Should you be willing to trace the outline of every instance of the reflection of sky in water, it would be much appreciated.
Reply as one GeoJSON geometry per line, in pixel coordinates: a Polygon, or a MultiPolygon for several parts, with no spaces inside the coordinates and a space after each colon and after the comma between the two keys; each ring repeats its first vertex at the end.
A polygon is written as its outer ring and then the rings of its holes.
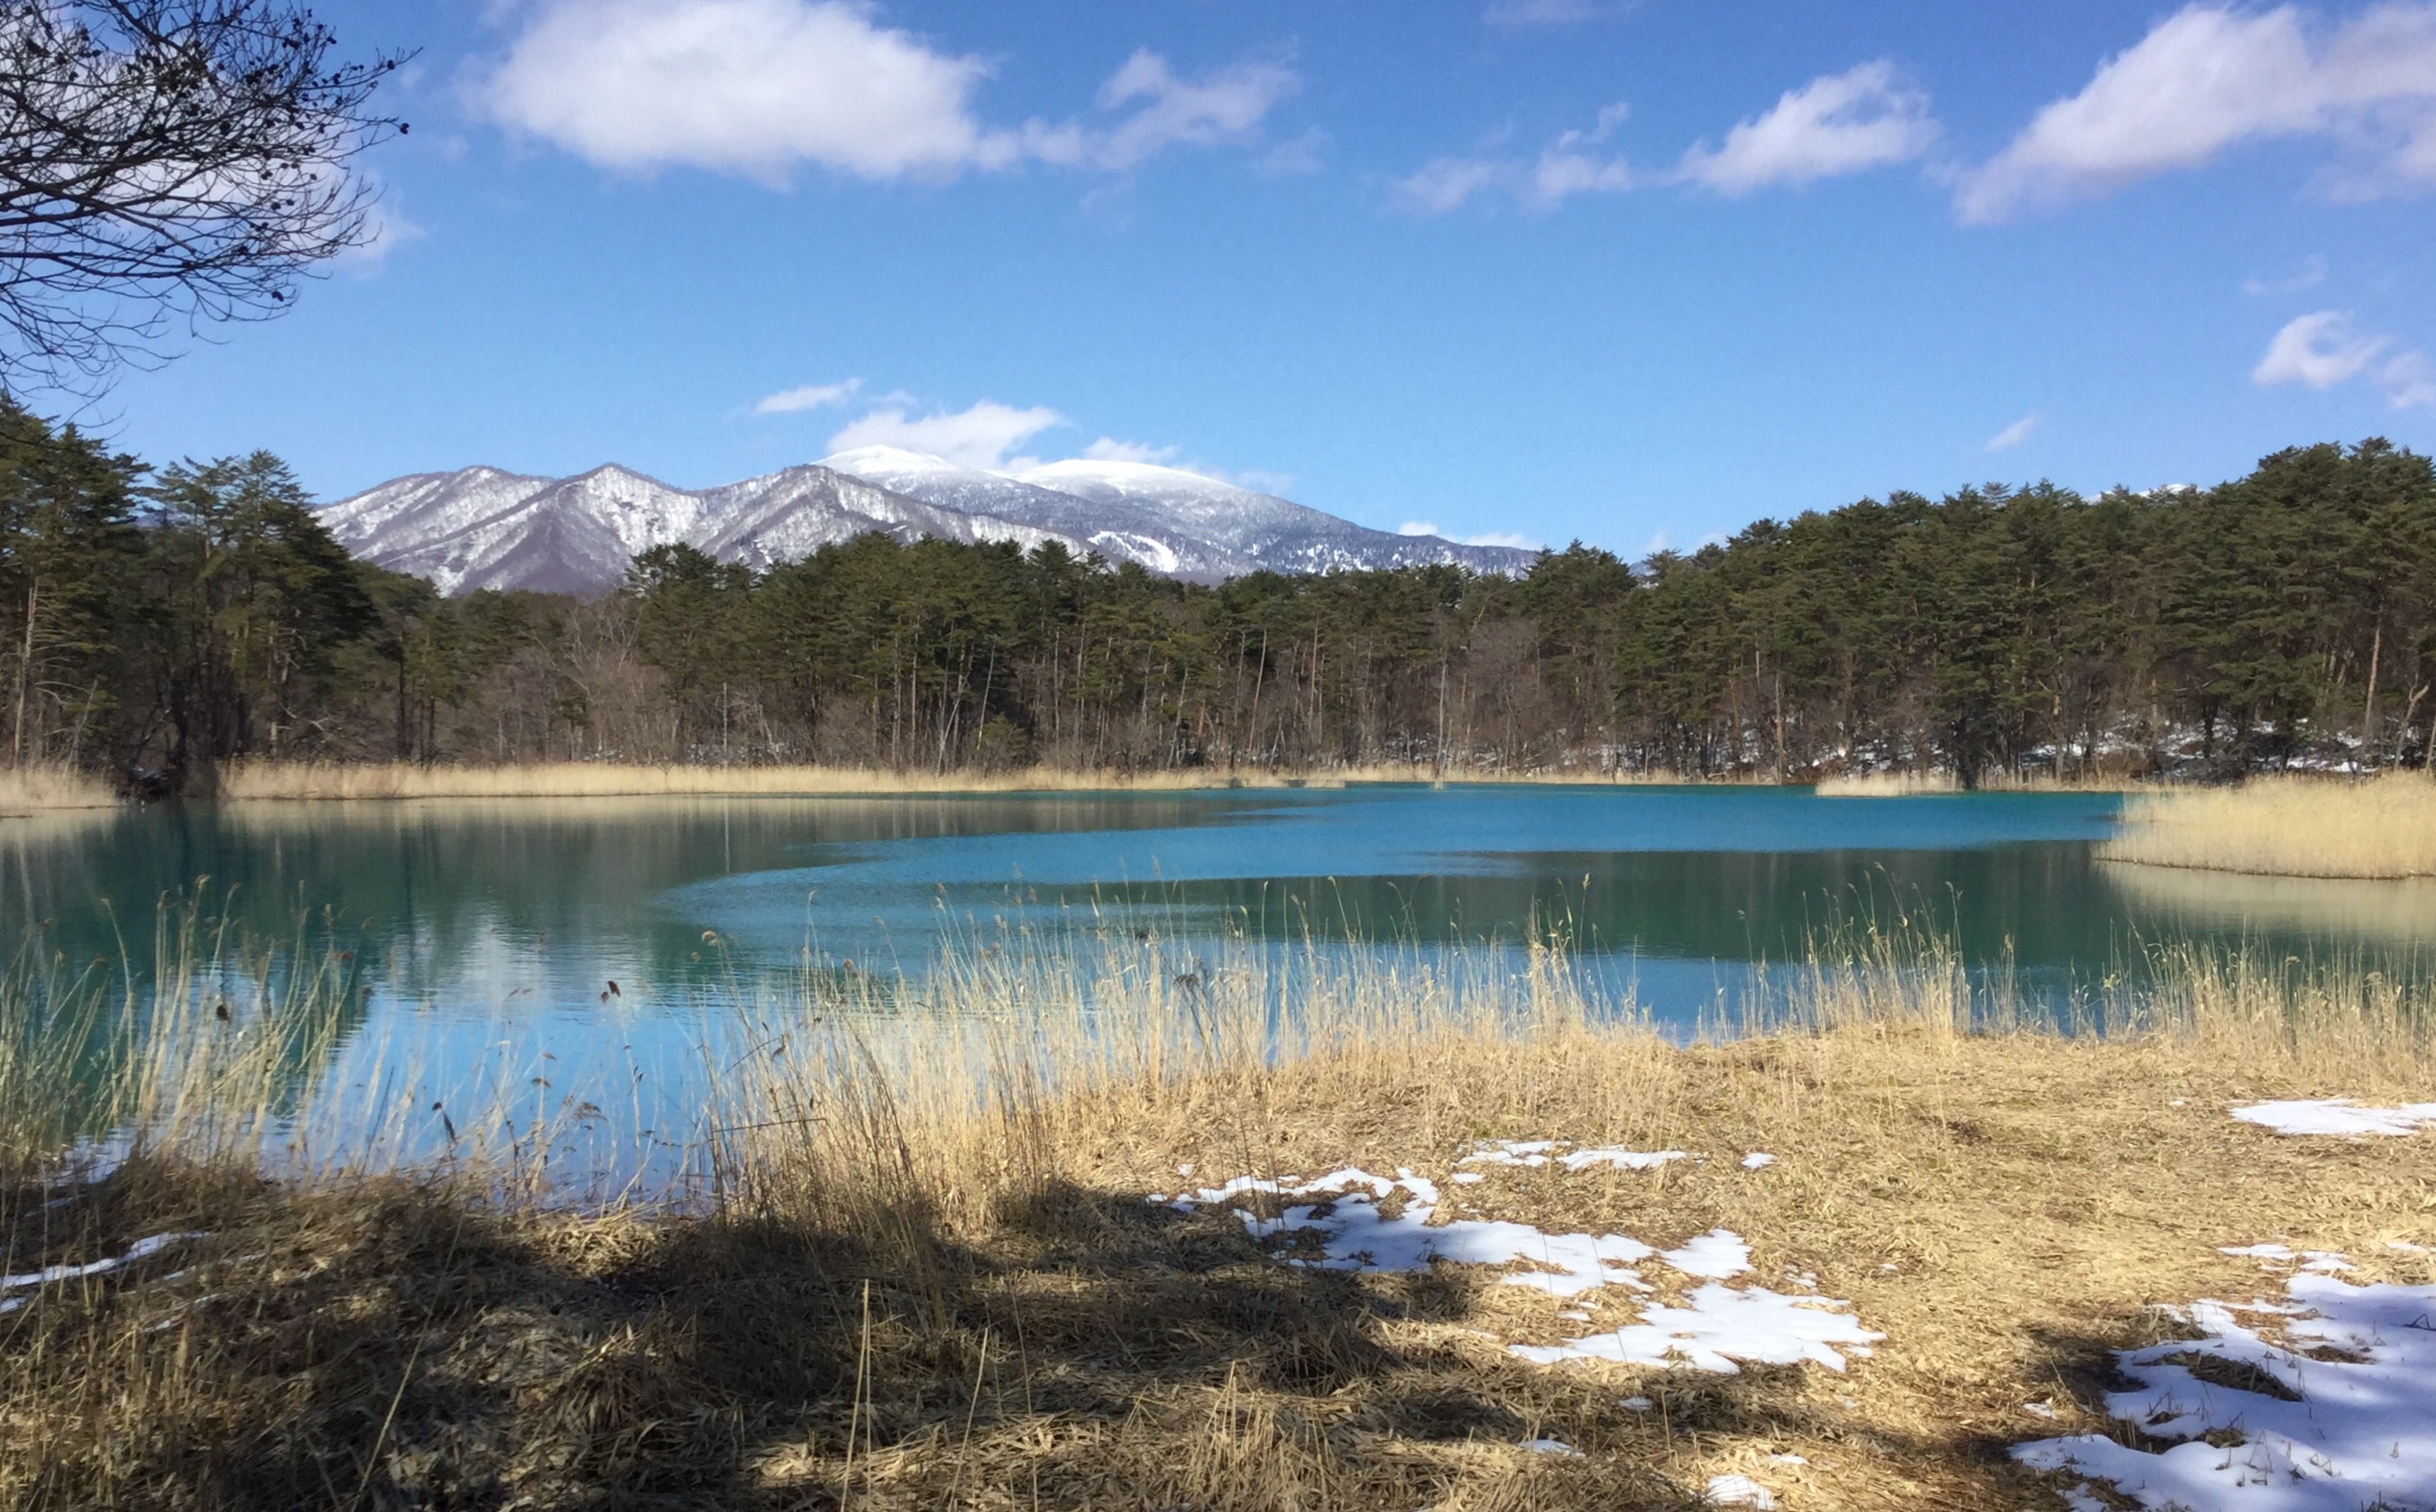
{"type": "Polygon", "coordinates": [[[1785,963],[1836,924],[1907,916],[1957,936],[1975,963],[2008,963],[2034,991],[2057,994],[2137,960],[2143,947],[2189,937],[2308,954],[2421,947],[2436,937],[2436,886],[2244,879],[2101,865],[2090,857],[2118,806],[2108,795],[2025,794],[1821,800],[1799,789],[1458,788],[1156,794],[277,806],[147,810],[70,826],[0,827],[0,920],[55,920],[47,943],[69,960],[146,956],[153,899],[209,877],[214,905],[260,936],[294,938],[300,925],[358,949],[370,997],[323,1086],[370,1104],[407,1096],[454,1108],[510,1086],[531,1113],[596,1107],[594,1142],[632,1144],[687,1125],[728,1027],[715,1001],[815,954],[917,975],[947,937],[1093,926],[1150,930],[1189,961],[1194,939],[1225,929],[1251,950],[1282,951],[1314,938],[1399,953],[1516,940],[1554,924],[1579,945],[1590,982],[1678,1024],[1731,1012],[1756,962],[1785,963]]]}

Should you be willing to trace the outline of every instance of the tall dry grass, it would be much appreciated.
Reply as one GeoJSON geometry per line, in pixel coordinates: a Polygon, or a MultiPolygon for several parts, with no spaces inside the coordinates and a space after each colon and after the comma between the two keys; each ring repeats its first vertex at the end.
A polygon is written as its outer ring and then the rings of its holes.
{"type": "Polygon", "coordinates": [[[404,763],[249,763],[232,767],[220,777],[219,795],[235,801],[733,795],[844,795],[921,793],[1139,791],[1159,791],[1237,788],[1327,788],[1364,783],[1477,782],[1608,786],[1679,781],[1668,773],[1600,773],[1585,770],[1513,773],[1442,772],[1426,764],[1361,764],[1297,772],[1219,768],[1129,772],[1036,767],[998,773],[966,770],[939,773],[838,767],[639,765],[562,762],[487,767],[426,766],[404,763]]]}
{"type": "Polygon", "coordinates": [[[2416,773],[2393,773],[2364,781],[2296,776],[2258,779],[2232,788],[2179,790],[2138,796],[2126,808],[2124,831],[2099,852],[2107,860],[2149,865],[2306,878],[2392,879],[2436,877],[2436,780],[2416,773]]]}
{"type": "Polygon", "coordinates": [[[118,801],[106,784],[89,774],[67,767],[52,765],[0,767],[0,817],[11,817],[62,810],[108,808],[118,801]]]}

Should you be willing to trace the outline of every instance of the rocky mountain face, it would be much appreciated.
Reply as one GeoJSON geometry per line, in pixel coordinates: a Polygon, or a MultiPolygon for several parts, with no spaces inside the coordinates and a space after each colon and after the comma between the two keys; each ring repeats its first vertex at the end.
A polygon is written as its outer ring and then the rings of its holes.
{"type": "Polygon", "coordinates": [[[342,545],[381,566],[427,578],[450,596],[488,588],[596,594],[618,584],[633,555],[652,546],[686,542],[721,560],[767,566],[873,530],[908,542],[926,536],[963,542],[1013,540],[1027,548],[1048,541],[1169,576],[1210,582],[1262,568],[1297,573],[1448,562],[1488,571],[1521,571],[1531,552],[1373,530],[1286,500],[1175,469],[1126,462],[1068,461],[1009,474],[966,469],[934,457],[875,446],[719,488],[683,491],[613,464],[569,478],[531,478],[483,466],[398,478],[326,508],[322,518],[342,545]]]}

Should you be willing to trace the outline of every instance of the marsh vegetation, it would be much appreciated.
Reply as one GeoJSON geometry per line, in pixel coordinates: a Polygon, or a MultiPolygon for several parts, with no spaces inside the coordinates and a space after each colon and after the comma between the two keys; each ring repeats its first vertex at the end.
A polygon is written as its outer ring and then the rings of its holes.
{"type": "Polygon", "coordinates": [[[1829,941],[1725,1042],[1679,1044],[1590,1007],[1562,947],[1408,970],[1321,964],[1283,1003],[1253,960],[1183,977],[1128,932],[1027,958],[978,953],[945,962],[918,1023],[775,984],[732,1005],[742,1046],[692,1137],[695,1176],[678,1189],[571,1207],[536,1174],[528,1132],[465,1116],[454,1158],[401,1168],[293,1160],[292,1116],[310,1095],[259,1069],[314,995],[248,999],[130,1034],[111,1084],[131,1132],[98,1180],[74,1180],[61,1131],[42,1121],[63,1060],[0,1061],[11,1120],[0,1204],[9,1272],[53,1271],[0,1319],[0,1496],[12,1505],[1310,1506],[1689,1507],[1715,1475],[1745,1474],[1821,1507],[2047,1507],[2055,1493],[2003,1454],[2013,1441],[2103,1425],[2109,1351],[2170,1331],[2151,1305],[2255,1282],[2257,1261],[2219,1251],[2267,1242],[2352,1254],[2369,1276],[2427,1283],[2428,1243],[2418,1140],[2288,1141],[2225,1116],[2230,1102],[2288,1096],[2425,1097],[2431,1065],[2425,992],[2359,965],[2188,954],[2069,1036],[2035,1027],[1933,938],[1860,932],[1829,941]],[[1286,1181],[1348,1166],[1433,1177],[1444,1223],[1490,1220],[1678,1246],[1723,1228],[1749,1243],[1747,1287],[1838,1299],[1881,1342],[1845,1365],[1534,1364],[1514,1353],[1696,1295],[1698,1277],[1646,1264],[1647,1295],[1614,1286],[1570,1302],[1470,1264],[1385,1271],[1306,1266],[1229,1204],[1183,1210],[1152,1198],[1240,1176],[1286,1181]],[[1461,1162],[1494,1140],[1683,1152],[1643,1168],[1461,1162]]]}

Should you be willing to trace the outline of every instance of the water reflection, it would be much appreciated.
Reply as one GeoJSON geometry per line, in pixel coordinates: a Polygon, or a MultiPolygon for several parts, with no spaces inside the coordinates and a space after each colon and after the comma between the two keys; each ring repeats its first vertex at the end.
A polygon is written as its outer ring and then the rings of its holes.
{"type": "Polygon", "coordinates": [[[1589,981],[1678,1025],[1730,1010],[1758,964],[1799,960],[1816,936],[1846,926],[1907,922],[1950,934],[1975,966],[2008,971],[2053,1001],[2169,944],[2251,945],[2314,956],[2368,949],[2416,958],[2436,935],[2436,884],[2320,883],[2106,866],[2092,857],[2115,814],[2114,799],[2077,793],[1820,801],[1797,789],[1371,789],[1339,791],[495,801],[199,807],[0,822],[0,929],[34,930],[56,962],[121,962],[142,990],[160,900],[207,896],[235,937],[351,953],[354,993],[319,1080],[334,1098],[441,1109],[396,1138],[424,1153],[446,1142],[449,1113],[512,1087],[524,1129],[571,1118],[623,1160],[688,1125],[716,1065],[726,1003],[805,965],[917,978],[947,940],[1080,928],[1155,931],[1190,963],[1194,937],[1237,936],[1249,946],[1428,951],[1510,944],[1554,929],[1576,945],[1589,981]]]}

